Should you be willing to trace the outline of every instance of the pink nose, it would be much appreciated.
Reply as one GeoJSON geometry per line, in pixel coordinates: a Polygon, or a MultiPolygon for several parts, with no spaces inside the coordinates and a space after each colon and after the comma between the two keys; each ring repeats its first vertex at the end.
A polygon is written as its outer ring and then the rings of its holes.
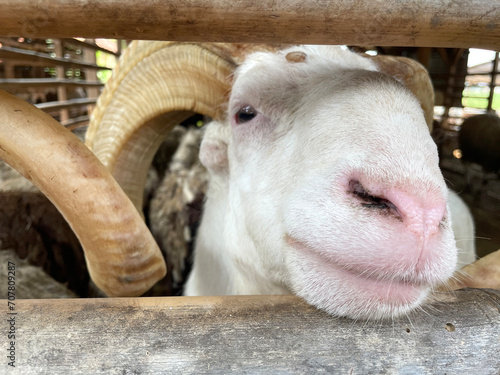
{"type": "Polygon", "coordinates": [[[350,191],[360,203],[364,207],[378,211],[380,214],[391,215],[396,219],[401,220],[409,230],[424,239],[436,234],[439,230],[439,226],[445,214],[446,204],[444,197],[430,192],[419,197],[395,188],[383,189],[376,186],[371,186],[367,184],[363,185],[358,180],[351,180],[349,184],[350,191]]]}
{"type": "Polygon", "coordinates": [[[395,189],[391,189],[385,193],[387,199],[393,203],[397,208],[406,227],[417,235],[421,235],[425,238],[437,233],[439,230],[439,226],[444,217],[446,206],[444,199],[432,197],[425,201],[414,197],[404,192],[395,189]]]}

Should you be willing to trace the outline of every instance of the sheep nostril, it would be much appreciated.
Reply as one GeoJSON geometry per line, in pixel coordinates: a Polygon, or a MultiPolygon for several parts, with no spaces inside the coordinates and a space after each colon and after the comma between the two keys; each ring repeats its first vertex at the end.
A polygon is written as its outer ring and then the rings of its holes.
{"type": "Polygon", "coordinates": [[[385,209],[397,211],[397,208],[389,201],[385,199],[381,198],[373,197],[368,198],[371,200],[369,203],[362,203],[361,205],[364,207],[381,209],[385,209]]]}
{"type": "Polygon", "coordinates": [[[394,187],[390,188],[383,188],[375,183],[367,186],[363,184],[358,180],[352,178],[349,183],[347,192],[353,197],[356,204],[372,212],[376,212],[384,216],[389,216],[402,222],[411,231],[426,238],[439,232],[446,214],[446,198],[438,191],[429,191],[425,196],[413,194],[403,190],[394,187]]]}
{"type": "Polygon", "coordinates": [[[363,186],[359,181],[355,180],[351,180],[349,183],[349,189],[352,194],[361,202],[361,206],[368,208],[379,209],[377,210],[386,211],[395,214],[399,215],[398,209],[392,202],[385,198],[370,194],[363,186]]]}

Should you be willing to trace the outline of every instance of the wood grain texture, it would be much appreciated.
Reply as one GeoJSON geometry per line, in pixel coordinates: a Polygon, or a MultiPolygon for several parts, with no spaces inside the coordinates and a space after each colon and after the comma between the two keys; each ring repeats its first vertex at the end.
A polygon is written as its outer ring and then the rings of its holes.
{"type": "Polygon", "coordinates": [[[32,38],[51,37],[59,38],[80,36],[88,38],[101,37],[110,38],[164,40],[269,43],[347,44],[354,45],[453,47],[477,47],[498,49],[500,45],[500,7],[496,1],[486,0],[342,0],[338,1],[320,0],[266,0],[257,2],[253,0],[179,0],[151,1],[121,0],[96,1],[92,0],[0,0],[0,36],[20,36],[32,38]]]}
{"type": "MultiPolygon", "coordinates": [[[[360,322],[332,317],[308,305],[295,296],[165,297],[159,298],[40,300],[16,300],[17,321],[16,369],[9,369],[9,374],[275,374],[329,373],[338,374],[499,374],[500,364],[500,291],[470,289],[440,295],[440,300],[407,317],[385,322],[360,322]]],[[[7,304],[4,299],[0,304],[4,308],[7,304]]]]}

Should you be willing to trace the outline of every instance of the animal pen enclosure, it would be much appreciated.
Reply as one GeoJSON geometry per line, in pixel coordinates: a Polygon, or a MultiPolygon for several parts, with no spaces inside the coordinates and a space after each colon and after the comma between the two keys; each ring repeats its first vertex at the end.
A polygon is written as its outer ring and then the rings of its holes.
{"type": "Polygon", "coordinates": [[[99,88],[103,86],[102,82],[97,79],[97,70],[111,70],[107,67],[97,65],[94,51],[101,51],[116,56],[120,56],[117,52],[105,49],[91,42],[86,42],[76,39],[53,39],[9,38],[0,38],[0,59],[2,63],[2,71],[0,71],[0,87],[23,98],[54,117],[64,126],[71,129],[87,124],[91,110],[97,99],[99,88]]]}
{"type": "MultiPolygon", "coordinates": [[[[49,373],[302,373],[312,372],[357,374],[369,373],[471,373],[498,374],[500,370],[500,293],[492,290],[464,290],[453,293],[443,293],[427,310],[388,322],[366,323],[331,317],[290,296],[98,299],[80,300],[15,300],[15,368],[6,368],[9,372],[22,374],[49,373]]],[[[401,2],[345,1],[340,2],[286,1],[258,6],[254,2],[209,1],[169,2],[104,1],[100,2],[56,1],[16,2],[0,1],[0,35],[30,38],[71,38],[77,36],[89,38],[150,39],[203,42],[292,43],[446,47],[467,48],[471,46],[495,49],[500,47],[500,10],[486,0],[460,2],[410,1],[401,2]]],[[[11,344],[4,332],[1,343],[8,351],[11,344]]],[[[1,301],[6,320],[12,317],[7,314],[8,301],[1,301]]],[[[0,126],[4,127],[6,117],[2,117],[0,126]]]]}

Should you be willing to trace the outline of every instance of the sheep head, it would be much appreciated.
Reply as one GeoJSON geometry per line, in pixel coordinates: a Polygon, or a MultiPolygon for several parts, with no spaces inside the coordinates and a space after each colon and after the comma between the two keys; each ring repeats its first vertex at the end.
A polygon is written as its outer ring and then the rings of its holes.
{"type": "Polygon", "coordinates": [[[199,234],[194,270],[187,286],[187,294],[214,294],[283,293],[292,291],[317,307],[336,315],[365,318],[377,318],[400,315],[420,305],[432,288],[450,277],[455,269],[457,252],[446,207],[447,189],[439,168],[437,150],[430,136],[421,103],[401,82],[384,72],[388,66],[339,48],[323,47],[297,47],[275,53],[258,53],[251,55],[237,71],[230,98],[226,118],[209,125],[200,152],[201,160],[209,170],[212,178],[204,218],[199,234]],[[215,273],[210,265],[216,257],[225,258],[215,273]]]}
{"type": "Polygon", "coordinates": [[[133,42],[100,98],[85,141],[102,163],[68,131],[31,106],[1,92],[0,157],[31,179],[59,208],[81,240],[91,275],[98,286],[111,296],[140,295],[165,274],[165,266],[156,245],[139,216],[146,170],[156,149],[171,126],[195,111],[215,118],[206,132],[199,156],[212,175],[203,220],[199,233],[194,269],[187,287],[187,294],[297,293],[310,303],[333,314],[354,317],[383,317],[399,315],[419,305],[432,287],[450,277],[456,263],[456,250],[446,208],[446,188],[437,164],[437,153],[426,128],[431,95],[418,95],[420,103],[402,83],[420,76],[430,88],[428,78],[420,66],[405,59],[380,58],[371,60],[337,48],[321,47],[297,47],[286,51],[258,52],[245,59],[250,49],[275,50],[260,46],[150,42],[133,42]],[[232,74],[239,61],[243,61],[232,84],[232,74]],[[127,199],[115,179],[131,199],[127,199]]]}
{"type": "Polygon", "coordinates": [[[216,119],[207,127],[199,156],[211,175],[203,221],[198,233],[194,267],[186,288],[186,294],[296,293],[310,303],[335,315],[378,318],[402,314],[420,305],[432,287],[450,277],[456,264],[456,250],[446,208],[447,191],[437,163],[437,152],[427,129],[432,119],[432,90],[428,76],[422,67],[408,59],[382,57],[371,59],[332,47],[297,47],[284,51],[257,52],[246,59],[248,48],[234,45],[134,42],[125,56],[132,64],[122,63],[101,98],[88,133],[87,143],[120,184],[140,211],[145,172],[158,145],[173,124],[194,111],[216,119]],[[417,78],[425,84],[423,89],[410,83],[417,78]],[[238,69],[233,80],[233,72],[240,61],[244,61],[238,69]]]}

